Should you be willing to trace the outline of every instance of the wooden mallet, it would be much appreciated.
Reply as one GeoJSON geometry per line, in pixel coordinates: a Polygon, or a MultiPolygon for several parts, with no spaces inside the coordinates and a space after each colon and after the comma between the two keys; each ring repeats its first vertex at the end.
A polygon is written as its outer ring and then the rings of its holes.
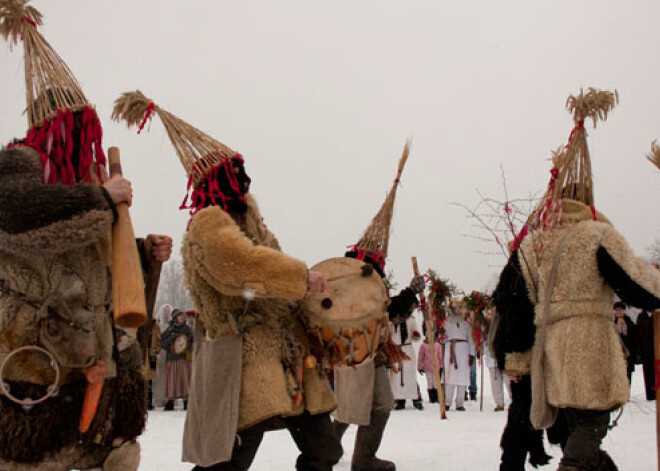
{"type": "MultiPolygon", "coordinates": [[[[112,277],[114,322],[118,327],[129,328],[135,328],[145,323],[147,318],[142,269],[138,252],[133,228],[127,204],[121,203],[117,205],[118,218],[113,226],[112,235],[112,277]]],[[[108,152],[111,176],[122,175],[119,152],[118,147],[111,147],[108,152]]]]}

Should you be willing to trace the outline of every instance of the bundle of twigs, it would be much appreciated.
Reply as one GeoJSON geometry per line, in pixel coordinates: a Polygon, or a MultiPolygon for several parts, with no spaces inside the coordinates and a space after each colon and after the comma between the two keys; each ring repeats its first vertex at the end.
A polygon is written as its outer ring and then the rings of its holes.
{"type": "Polygon", "coordinates": [[[27,112],[30,127],[39,126],[49,119],[59,110],[81,111],[88,102],[79,84],[66,64],[44,37],[38,32],[37,27],[42,24],[42,14],[33,7],[27,5],[29,0],[0,0],[0,35],[12,44],[22,41],[24,46],[24,59],[26,86],[27,112]]]}
{"type": "Polygon", "coordinates": [[[237,155],[237,153],[231,149],[197,128],[184,121],[157,105],[139,91],[123,93],[116,101],[111,118],[116,121],[125,120],[128,127],[135,126],[139,128],[138,134],[143,128],[154,112],[160,118],[182,164],[195,183],[199,183],[209,169],[237,155]]]}
{"type": "Polygon", "coordinates": [[[660,145],[658,145],[657,141],[653,141],[651,144],[651,151],[647,156],[647,160],[648,160],[659,169],[660,169],[660,145]]]}
{"type": "Polygon", "coordinates": [[[394,203],[401,176],[409,155],[410,145],[410,139],[407,139],[405,144],[403,152],[398,164],[397,172],[392,186],[386,198],[378,212],[374,217],[365,231],[357,244],[357,248],[372,254],[380,254],[383,258],[387,257],[389,243],[391,223],[394,210],[394,203]]]}
{"type": "Polygon", "coordinates": [[[618,104],[618,92],[602,91],[590,87],[586,93],[581,89],[578,96],[571,95],[567,100],[566,106],[569,112],[573,114],[574,126],[570,134],[567,145],[553,153],[553,168],[551,172],[551,179],[545,194],[537,207],[532,213],[528,221],[528,226],[534,227],[540,224],[545,225],[545,217],[552,209],[553,203],[565,197],[579,201],[589,206],[594,205],[592,175],[590,157],[587,141],[587,135],[584,125],[585,120],[591,119],[595,128],[598,121],[606,121],[609,112],[618,104]]]}

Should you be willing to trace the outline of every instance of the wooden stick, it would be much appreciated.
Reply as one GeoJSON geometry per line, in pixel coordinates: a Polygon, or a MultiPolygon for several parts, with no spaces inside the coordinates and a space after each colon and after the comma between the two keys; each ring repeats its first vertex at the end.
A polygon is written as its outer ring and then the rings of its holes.
{"type": "MultiPolygon", "coordinates": [[[[147,319],[143,276],[132,224],[127,203],[119,203],[117,207],[118,218],[112,228],[112,278],[114,321],[117,326],[127,328],[135,328],[145,323],[147,319]]],[[[108,152],[111,175],[122,175],[119,153],[118,147],[111,147],[108,152]]]]}
{"type": "Polygon", "coordinates": [[[484,365],[483,350],[482,345],[479,346],[480,358],[480,364],[481,362],[480,371],[480,412],[484,411],[483,410],[483,401],[484,379],[484,365]]]}
{"type": "Polygon", "coordinates": [[[655,358],[654,365],[655,387],[656,397],[656,434],[657,446],[658,470],[660,471],[660,386],[659,382],[660,376],[660,311],[656,311],[653,313],[654,333],[654,354],[655,358]]]}
{"type": "MultiPolygon", "coordinates": [[[[429,314],[424,292],[420,293],[421,308],[424,318],[426,329],[427,340],[429,345],[429,351],[431,358],[432,365],[435,382],[437,386],[440,412],[440,417],[442,420],[447,419],[446,414],[445,400],[444,391],[440,379],[439,368],[437,361],[435,346],[435,339],[433,335],[434,329],[433,321],[429,314]]],[[[412,257],[412,262],[414,274],[416,276],[420,276],[416,257],[412,257]]]]}
{"type": "Polygon", "coordinates": [[[142,357],[148,361],[148,353],[151,346],[152,332],[154,325],[154,320],[153,316],[162,266],[162,262],[153,259],[149,264],[149,268],[147,272],[145,287],[145,291],[147,314],[147,319],[144,325],[139,328],[137,336],[142,353],[142,357]]]}

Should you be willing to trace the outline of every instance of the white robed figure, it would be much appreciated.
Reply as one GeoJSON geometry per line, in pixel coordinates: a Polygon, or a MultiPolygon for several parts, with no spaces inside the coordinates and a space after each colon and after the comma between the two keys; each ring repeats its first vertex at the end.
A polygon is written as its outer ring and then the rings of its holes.
{"type": "Polygon", "coordinates": [[[399,366],[399,372],[390,371],[390,380],[394,399],[398,401],[410,399],[415,400],[419,398],[416,367],[417,363],[417,358],[413,343],[420,341],[421,337],[420,331],[414,315],[410,315],[404,322],[391,324],[392,341],[401,346],[402,350],[410,359],[402,362],[399,366]]]}
{"type": "Polygon", "coordinates": [[[475,347],[470,326],[461,313],[456,314],[453,310],[449,310],[445,322],[445,328],[446,338],[444,356],[445,400],[448,410],[452,405],[455,394],[456,396],[456,410],[464,410],[464,403],[465,389],[470,383],[470,367],[475,355],[475,347]]]}

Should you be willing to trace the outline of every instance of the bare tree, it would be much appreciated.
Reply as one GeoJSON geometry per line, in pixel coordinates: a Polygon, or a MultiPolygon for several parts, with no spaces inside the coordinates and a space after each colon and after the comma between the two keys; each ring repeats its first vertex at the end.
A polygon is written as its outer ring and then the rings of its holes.
{"type": "Polygon", "coordinates": [[[184,283],[183,270],[183,264],[181,259],[177,258],[173,258],[164,264],[162,269],[157,298],[156,306],[158,307],[164,304],[169,304],[173,307],[183,310],[189,310],[194,309],[192,301],[184,283]]]}
{"type": "Polygon", "coordinates": [[[660,262],[660,239],[655,239],[655,240],[651,246],[647,247],[646,252],[647,250],[647,255],[648,257],[651,262],[656,262],[656,263],[660,262]]]}

